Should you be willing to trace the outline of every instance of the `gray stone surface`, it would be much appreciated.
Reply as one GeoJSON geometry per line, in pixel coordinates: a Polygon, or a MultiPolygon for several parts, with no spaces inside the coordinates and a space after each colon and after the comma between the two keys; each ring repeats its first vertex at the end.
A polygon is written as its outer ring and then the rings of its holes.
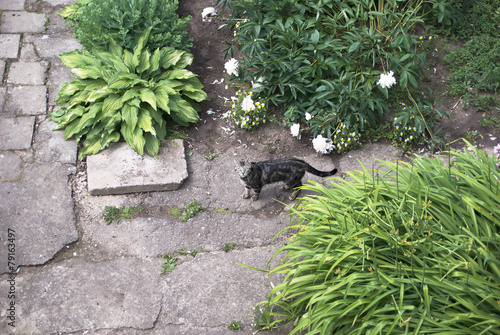
{"type": "Polygon", "coordinates": [[[50,163],[52,162],[68,164],[75,164],[77,157],[77,145],[74,139],[64,140],[64,131],[53,131],[57,123],[46,119],[39,123],[37,132],[35,136],[33,145],[35,152],[35,158],[37,162],[44,163],[50,163]]]}
{"type": "Polygon", "coordinates": [[[80,50],[82,47],[76,38],[69,36],[47,35],[28,35],[23,39],[27,42],[32,42],[35,46],[38,53],[40,57],[48,59],[51,58],[57,58],[61,54],[67,52],[73,51],[77,49],[80,50]]]}
{"type": "Polygon", "coordinates": [[[8,88],[8,98],[5,107],[5,112],[7,116],[24,115],[37,115],[46,114],[47,110],[47,86],[16,86],[8,88]]]}
{"type": "Polygon", "coordinates": [[[45,29],[45,15],[37,13],[21,11],[3,11],[1,16],[0,33],[42,33],[45,29]]]}
{"type": "Polygon", "coordinates": [[[17,117],[13,118],[0,118],[0,150],[19,150],[26,149],[30,148],[32,142],[34,125],[35,121],[35,117],[17,117]]]}
{"type": "Polygon", "coordinates": [[[24,8],[24,4],[25,0],[0,0],[0,10],[23,10],[24,8]]]}
{"type": "Polygon", "coordinates": [[[22,159],[16,154],[9,151],[0,151],[0,181],[13,180],[19,178],[21,173],[22,163],[22,159]]]}
{"type": "Polygon", "coordinates": [[[274,236],[287,226],[288,222],[282,217],[278,216],[272,219],[260,219],[253,216],[231,213],[213,213],[208,210],[202,212],[186,222],[169,218],[158,218],[144,217],[136,218],[130,221],[122,220],[119,224],[101,225],[95,225],[92,231],[93,239],[104,251],[111,253],[115,250],[119,250],[123,255],[141,257],[154,257],[168,253],[173,253],[182,248],[189,250],[197,250],[204,249],[210,251],[223,250],[224,245],[229,242],[237,244],[240,248],[252,248],[257,246],[270,245],[274,236]]]}
{"type": "Polygon", "coordinates": [[[263,269],[277,248],[261,247],[241,251],[235,250],[228,253],[218,252],[197,255],[194,259],[179,266],[165,278],[166,289],[163,301],[162,316],[166,324],[183,325],[195,325],[208,328],[226,325],[234,320],[240,320],[246,324],[251,322],[252,307],[262,300],[266,292],[270,291],[272,287],[270,283],[274,280],[263,277],[261,273],[244,267],[241,264],[263,269]],[[240,287],[243,280],[245,284],[245,288],[240,287]]]}
{"type": "Polygon", "coordinates": [[[5,69],[5,65],[6,65],[5,61],[0,59],[0,74],[2,77],[3,78],[4,73],[5,69]]]}
{"type": "MultiPolygon", "coordinates": [[[[43,264],[48,261],[60,250],[66,245],[78,240],[78,232],[75,225],[74,203],[71,196],[71,191],[67,184],[68,176],[74,170],[64,165],[56,164],[25,164],[21,180],[13,182],[0,182],[0,231],[5,232],[10,228],[16,230],[16,266],[43,264]]],[[[0,242],[0,250],[7,250],[6,242],[4,238],[0,242]]],[[[7,265],[4,261],[0,267],[0,273],[7,271],[7,265]]]]}
{"type": "Polygon", "coordinates": [[[19,52],[20,34],[0,34],[0,58],[17,58],[19,52]]]}
{"type": "Polygon", "coordinates": [[[30,85],[34,86],[39,85],[44,85],[45,83],[48,64],[47,62],[13,62],[10,67],[10,68],[7,80],[7,84],[18,85],[30,85]]]}
{"type": "MultiPolygon", "coordinates": [[[[84,329],[121,328],[147,329],[153,327],[161,309],[162,299],[160,275],[161,269],[160,260],[120,259],[95,263],[79,259],[71,259],[37,271],[22,269],[17,278],[17,288],[16,301],[18,306],[16,329],[18,334],[35,334],[70,333],[84,329]]],[[[7,334],[9,330],[6,322],[0,322],[0,333],[7,334]]],[[[0,285],[0,291],[5,292],[7,281],[3,275],[0,285]]],[[[6,295],[1,295],[2,306],[7,306],[6,295]]],[[[5,315],[5,308],[2,308],[1,315],[5,315]]]]}
{"type": "Polygon", "coordinates": [[[138,154],[125,142],[113,144],[107,149],[95,155],[87,157],[88,185],[89,192],[93,195],[122,194],[137,192],[166,191],[178,189],[188,176],[184,150],[184,145],[182,139],[172,141],[164,141],[158,157],[142,156],[138,154]]]}
{"type": "Polygon", "coordinates": [[[63,83],[70,83],[74,76],[71,72],[69,68],[64,65],[59,59],[54,59],[51,63],[51,65],[48,76],[48,81],[47,83],[49,95],[49,99],[48,103],[50,107],[55,105],[55,101],[63,83]]]}
{"type": "Polygon", "coordinates": [[[78,0],[44,0],[44,2],[52,6],[66,6],[78,2],[78,0]]]}
{"type": "Polygon", "coordinates": [[[0,87],[0,117],[6,117],[6,114],[3,114],[3,108],[5,103],[6,95],[7,88],[5,87],[0,87]]]}

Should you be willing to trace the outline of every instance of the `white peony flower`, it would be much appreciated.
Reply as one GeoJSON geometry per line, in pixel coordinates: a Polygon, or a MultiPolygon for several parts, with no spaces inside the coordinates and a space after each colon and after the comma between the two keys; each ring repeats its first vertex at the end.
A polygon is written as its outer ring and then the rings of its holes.
{"type": "Polygon", "coordinates": [[[299,136],[300,132],[300,124],[298,123],[293,124],[290,128],[290,131],[292,135],[292,136],[297,137],[299,136]]]}
{"type": "Polygon", "coordinates": [[[312,140],[314,149],[318,152],[322,154],[327,154],[331,152],[334,148],[335,147],[333,144],[331,139],[325,138],[324,139],[322,135],[318,135],[315,139],[312,140]]]}
{"type": "Polygon", "coordinates": [[[257,88],[262,87],[262,83],[263,83],[265,79],[264,77],[260,77],[255,81],[257,82],[253,82],[252,80],[252,88],[257,88]]]}
{"type": "Polygon", "coordinates": [[[228,74],[230,75],[235,74],[233,75],[238,76],[238,71],[239,61],[233,57],[226,62],[224,66],[228,74]]]}
{"type": "Polygon", "coordinates": [[[379,81],[376,83],[379,85],[383,88],[389,88],[394,84],[396,83],[396,78],[395,80],[393,71],[389,71],[389,73],[387,74],[381,74],[380,77],[379,81]]]}
{"type": "Polygon", "coordinates": [[[211,22],[211,17],[216,15],[216,13],[214,7],[207,7],[205,8],[204,8],[201,15],[202,15],[202,21],[204,22],[209,21],[207,22],[211,22]]]}
{"type": "Polygon", "coordinates": [[[305,115],[305,119],[308,121],[312,119],[312,118],[311,114],[306,112],[305,115]]]}
{"type": "Polygon", "coordinates": [[[255,106],[253,101],[250,95],[247,95],[243,100],[241,106],[244,111],[250,111],[255,109],[255,106]]]}

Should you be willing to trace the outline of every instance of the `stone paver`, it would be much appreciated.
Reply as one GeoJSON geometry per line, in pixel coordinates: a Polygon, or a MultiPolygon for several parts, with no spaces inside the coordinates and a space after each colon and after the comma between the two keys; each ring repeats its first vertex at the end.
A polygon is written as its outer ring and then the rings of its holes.
{"type": "MultiPolygon", "coordinates": [[[[161,268],[159,259],[147,260],[119,258],[114,260],[94,263],[79,259],[71,259],[60,264],[55,264],[44,271],[31,271],[23,269],[17,276],[16,299],[18,308],[16,316],[17,320],[16,329],[18,334],[50,334],[62,332],[70,333],[86,329],[121,328],[147,329],[153,327],[161,309],[162,300],[160,276],[161,268]]],[[[0,322],[0,333],[6,334],[9,329],[6,322],[0,322]]],[[[0,292],[6,292],[7,279],[0,282],[0,292]]],[[[7,306],[6,295],[1,295],[0,300],[2,306],[7,306]]],[[[3,307],[0,315],[6,314],[3,307]]]]}
{"type": "Polygon", "coordinates": [[[20,176],[22,164],[22,159],[16,154],[9,151],[0,151],[0,181],[18,179],[20,176]]]}
{"type": "Polygon", "coordinates": [[[127,143],[112,144],[108,149],[87,158],[88,187],[90,194],[95,195],[124,194],[129,193],[173,190],[178,189],[188,176],[187,167],[184,151],[184,145],[182,139],[172,141],[164,141],[158,157],[142,156],[133,151],[127,143]]]}
{"type": "Polygon", "coordinates": [[[22,11],[3,11],[1,16],[0,33],[42,33],[45,29],[45,25],[46,19],[44,14],[35,13],[22,11]]]}
{"type": "Polygon", "coordinates": [[[61,54],[67,52],[73,51],[76,49],[80,50],[82,47],[76,38],[70,36],[44,35],[28,35],[23,39],[27,42],[32,42],[35,46],[39,56],[43,58],[57,58],[61,54]]]}
{"type": "Polygon", "coordinates": [[[71,72],[69,68],[64,65],[59,59],[55,59],[51,62],[51,66],[49,71],[48,80],[47,84],[49,93],[49,106],[54,106],[59,92],[63,83],[70,83],[74,76],[71,72]]]}
{"type": "Polygon", "coordinates": [[[17,117],[13,118],[0,118],[0,150],[19,150],[26,149],[30,148],[32,142],[33,132],[35,121],[35,117],[17,117]]]}
{"type": "Polygon", "coordinates": [[[5,87],[0,87],[0,117],[5,117],[6,115],[7,114],[2,114],[3,108],[5,103],[6,95],[7,88],[5,87]]]}
{"type": "Polygon", "coordinates": [[[8,88],[8,98],[5,107],[5,113],[10,116],[19,115],[37,115],[46,114],[47,110],[47,86],[17,86],[8,88]]]}
{"type": "Polygon", "coordinates": [[[24,6],[25,0],[0,0],[0,10],[23,10],[24,8],[24,6]]]}
{"type": "MultiPolygon", "coordinates": [[[[67,184],[68,176],[75,169],[64,165],[54,164],[24,164],[21,180],[12,182],[0,182],[0,231],[5,232],[10,228],[16,230],[16,247],[18,251],[16,255],[16,265],[40,265],[48,261],[60,250],[66,245],[78,240],[78,232],[75,225],[74,205],[71,195],[71,190],[67,184]]],[[[6,239],[1,239],[0,244],[0,250],[7,250],[6,239]]],[[[7,264],[5,262],[0,265],[0,273],[5,273],[7,264]]]]}
{"type": "Polygon", "coordinates": [[[56,126],[55,122],[46,119],[39,124],[37,132],[33,146],[35,151],[35,158],[37,162],[44,163],[49,163],[53,162],[67,164],[75,164],[77,159],[77,146],[76,141],[72,139],[64,141],[64,131],[52,131],[56,126]]]}
{"type": "Polygon", "coordinates": [[[7,84],[16,85],[30,85],[34,86],[39,85],[44,85],[46,78],[46,73],[48,66],[48,62],[13,62],[10,67],[7,80],[7,84]]]}
{"type": "Polygon", "coordinates": [[[20,35],[18,34],[0,34],[0,58],[17,58],[18,56],[19,51],[20,35]]]}

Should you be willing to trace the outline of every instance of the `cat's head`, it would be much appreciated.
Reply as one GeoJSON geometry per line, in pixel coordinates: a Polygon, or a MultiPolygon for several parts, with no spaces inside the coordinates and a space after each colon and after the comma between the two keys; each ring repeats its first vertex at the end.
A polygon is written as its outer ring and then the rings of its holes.
{"type": "Polygon", "coordinates": [[[235,171],[237,172],[239,177],[243,180],[247,179],[249,174],[251,171],[252,167],[250,162],[248,159],[244,161],[239,161],[234,160],[235,167],[235,171]]]}

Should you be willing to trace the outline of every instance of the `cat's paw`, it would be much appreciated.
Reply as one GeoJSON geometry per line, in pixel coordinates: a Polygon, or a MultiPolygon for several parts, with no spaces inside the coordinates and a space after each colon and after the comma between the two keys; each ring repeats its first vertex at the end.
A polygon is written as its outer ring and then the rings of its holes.
{"type": "Polygon", "coordinates": [[[253,195],[252,198],[253,201],[257,201],[259,197],[258,195],[253,195]]]}
{"type": "Polygon", "coordinates": [[[250,196],[250,194],[246,193],[245,192],[242,196],[243,199],[248,199],[250,196]]]}

